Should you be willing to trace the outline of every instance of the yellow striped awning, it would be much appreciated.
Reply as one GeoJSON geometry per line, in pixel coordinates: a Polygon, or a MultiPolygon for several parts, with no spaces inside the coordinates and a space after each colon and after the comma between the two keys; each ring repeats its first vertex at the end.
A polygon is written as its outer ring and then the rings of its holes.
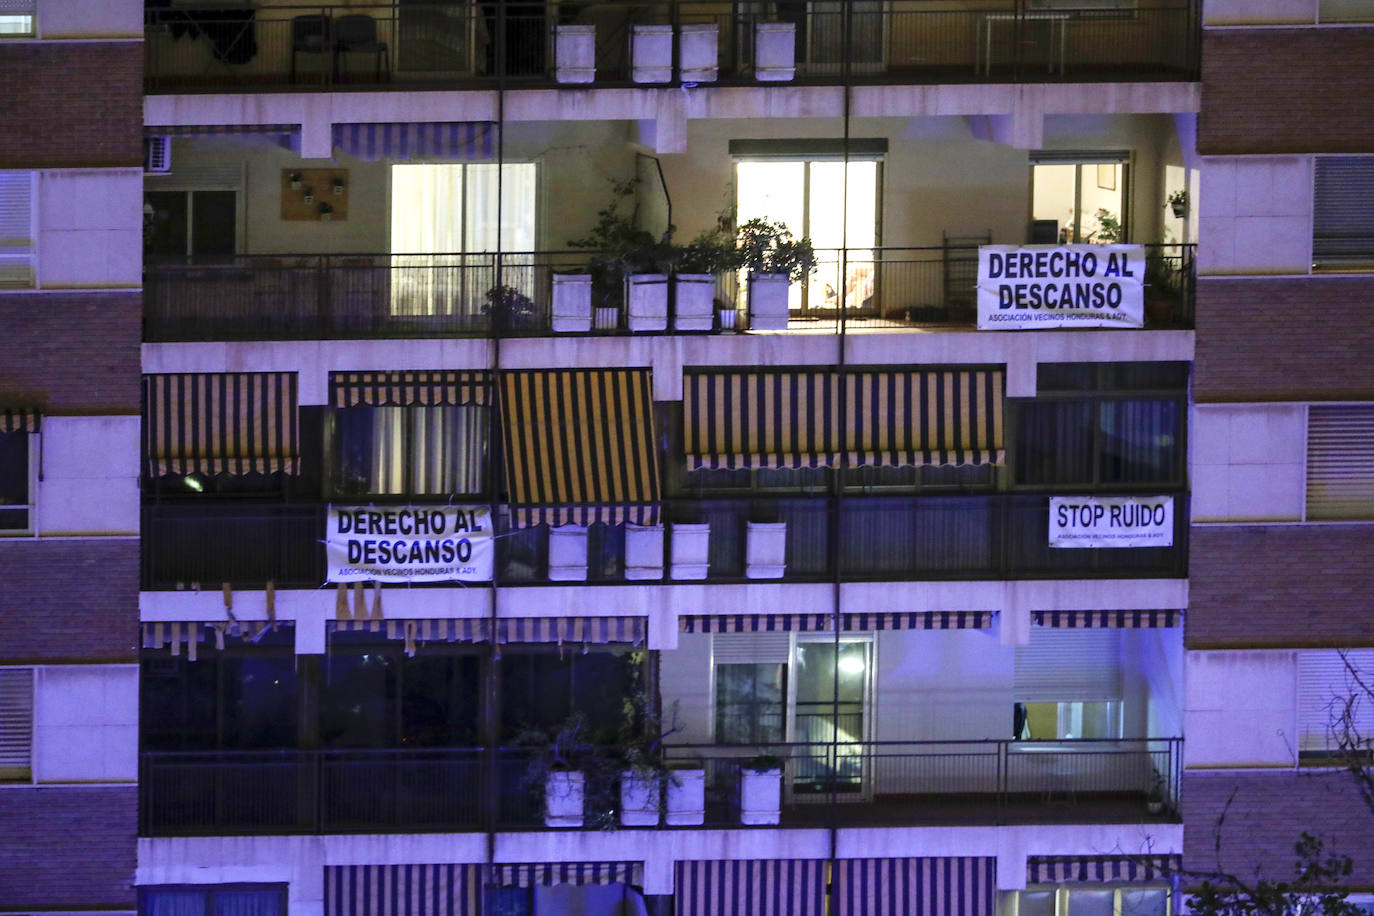
{"type": "Polygon", "coordinates": [[[500,405],[505,445],[505,472],[513,526],[609,523],[657,524],[660,511],[660,488],[653,422],[650,372],[646,369],[548,370],[506,372],[501,378],[500,405]]]}
{"type": "Polygon", "coordinates": [[[298,473],[299,447],[296,373],[238,373],[216,374],[187,373],[144,375],[144,434],[148,475],[155,477],[167,474],[199,474],[298,473]]]}
{"type": "Polygon", "coordinates": [[[845,451],[850,466],[976,465],[1001,463],[1006,459],[1003,444],[1004,371],[998,368],[885,372],[804,370],[776,372],[708,372],[688,374],[684,380],[684,440],[688,469],[794,468],[835,466],[845,451]]]}
{"type": "Polygon", "coordinates": [[[21,432],[37,433],[40,425],[40,418],[39,411],[35,408],[0,407],[0,433],[21,432]]]}
{"type": "Polygon", "coordinates": [[[483,371],[435,371],[337,372],[330,373],[330,403],[336,407],[373,406],[454,406],[485,405],[490,401],[490,374],[483,371]]]}

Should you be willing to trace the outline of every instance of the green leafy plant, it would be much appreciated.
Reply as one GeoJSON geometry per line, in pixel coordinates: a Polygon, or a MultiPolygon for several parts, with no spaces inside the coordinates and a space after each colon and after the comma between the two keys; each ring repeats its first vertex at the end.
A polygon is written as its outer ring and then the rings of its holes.
{"type": "Polygon", "coordinates": [[[512,287],[502,285],[492,287],[487,291],[481,312],[492,320],[494,326],[501,329],[510,329],[533,328],[538,324],[538,310],[534,302],[527,296],[512,287]]]}
{"type": "Polygon", "coordinates": [[[610,201],[597,214],[597,219],[590,233],[585,237],[567,241],[570,247],[595,251],[589,262],[594,278],[598,273],[620,277],[630,274],[666,272],[672,264],[673,254],[671,243],[672,227],[660,238],[637,226],[635,200],[639,179],[627,181],[613,181],[610,201]]]}
{"type": "Polygon", "coordinates": [[[734,235],[727,229],[718,227],[701,233],[686,244],[677,248],[675,254],[675,270],[680,273],[719,275],[737,270],[741,264],[740,250],[736,247],[734,235]]]}
{"type": "Polygon", "coordinates": [[[741,225],[736,236],[741,268],[757,273],[786,275],[794,282],[803,280],[813,272],[816,265],[816,257],[810,238],[796,238],[782,221],[772,222],[762,218],[754,218],[741,225]]]}
{"type": "Polygon", "coordinates": [[[758,773],[765,773],[782,769],[783,762],[780,757],[766,750],[755,756],[741,761],[742,768],[758,773]]]}
{"type": "Polygon", "coordinates": [[[1166,196],[1165,206],[1169,208],[1174,212],[1175,216],[1181,217],[1188,212],[1190,200],[1187,190],[1183,189],[1179,189],[1166,196]]]}
{"type": "Polygon", "coordinates": [[[1123,240],[1124,230],[1120,220],[1111,212],[1104,208],[1099,208],[1094,215],[1098,227],[1086,237],[1086,241],[1104,243],[1115,243],[1123,240]]]}

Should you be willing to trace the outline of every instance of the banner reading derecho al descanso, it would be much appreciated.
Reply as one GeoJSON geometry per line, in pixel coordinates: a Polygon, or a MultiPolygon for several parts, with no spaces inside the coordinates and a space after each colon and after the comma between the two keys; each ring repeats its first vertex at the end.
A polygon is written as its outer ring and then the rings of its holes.
{"type": "Polygon", "coordinates": [[[1074,496],[1050,498],[1048,546],[1058,548],[1172,547],[1173,542],[1173,496],[1074,496]]]}
{"type": "Polygon", "coordinates": [[[1054,246],[981,246],[979,252],[977,289],[979,329],[1053,329],[1065,327],[1144,327],[1144,246],[1075,244],[1054,246]]]}
{"type": "Polygon", "coordinates": [[[491,581],[493,573],[494,542],[489,506],[474,505],[409,506],[329,506],[326,533],[327,582],[491,581]]]}

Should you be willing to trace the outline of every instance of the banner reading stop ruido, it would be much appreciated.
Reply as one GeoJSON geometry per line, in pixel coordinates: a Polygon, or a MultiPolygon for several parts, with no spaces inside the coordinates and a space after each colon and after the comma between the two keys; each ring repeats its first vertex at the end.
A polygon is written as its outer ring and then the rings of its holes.
{"type": "Polygon", "coordinates": [[[1103,548],[1172,547],[1174,525],[1172,496],[1050,497],[1049,528],[1049,546],[1053,548],[1103,548]]]}
{"type": "Polygon", "coordinates": [[[449,581],[481,582],[493,579],[494,540],[489,506],[444,505],[440,506],[329,506],[326,531],[327,581],[332,583],[369,581],[390,582],[449,581]]]}

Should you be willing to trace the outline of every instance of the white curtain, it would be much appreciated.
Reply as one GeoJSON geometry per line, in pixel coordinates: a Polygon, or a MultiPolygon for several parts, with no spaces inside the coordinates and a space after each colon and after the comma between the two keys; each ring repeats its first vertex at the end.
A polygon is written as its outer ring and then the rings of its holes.
{"type": "Polygon", "coordinates": [[[371,492],[382,494],[439,495],[483,492],[484,488],[488,414],[486,408],[478,406],[458,407],[374,407],[371,492]]]}

